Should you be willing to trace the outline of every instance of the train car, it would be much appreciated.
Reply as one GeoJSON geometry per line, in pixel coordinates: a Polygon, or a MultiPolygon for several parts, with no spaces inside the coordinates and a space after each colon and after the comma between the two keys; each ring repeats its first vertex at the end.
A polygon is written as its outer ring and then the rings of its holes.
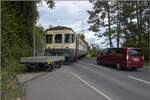
{"type": "Polygon", "coordinates": [[[72,28],[60,26],[56,26],[58,27],[52,27],[46,30],[46,42],[45,55],[56,55],[61,56],[61,55],[65,56],[66,60],[67,61],[72,62],[76,60],[76,58],[87,55],[88,54],[88,50],[87,46],[83,40],[79,38],[79,37],[72,28]]]}

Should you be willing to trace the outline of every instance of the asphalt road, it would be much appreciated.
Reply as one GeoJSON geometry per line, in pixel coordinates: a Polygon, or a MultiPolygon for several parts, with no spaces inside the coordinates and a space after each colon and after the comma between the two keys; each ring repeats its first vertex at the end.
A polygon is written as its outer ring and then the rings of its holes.
{"type": "Polygon", "coordinates": [[[150,100],[150,72],[149,70],[141,69],[136,70],[138,71],[124,70],[118,70],[112,67],[95,65],[97,64],[94,60],[82,59],[77,62],[70,65],[66,65],[62,66],[62,68],[57,69],[52,72],[35,72],[23,74],[18,76],[20,83],[25,84],[26,88],[25,100],[150,100]]]}

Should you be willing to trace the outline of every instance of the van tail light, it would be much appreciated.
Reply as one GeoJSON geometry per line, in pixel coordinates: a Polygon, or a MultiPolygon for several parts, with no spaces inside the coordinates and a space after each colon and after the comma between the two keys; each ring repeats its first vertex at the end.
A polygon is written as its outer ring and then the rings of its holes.
{"type": "Polygon", "coordinates": [[[128,59],[128,54],[126,57],[127,61],[128,59]]]}

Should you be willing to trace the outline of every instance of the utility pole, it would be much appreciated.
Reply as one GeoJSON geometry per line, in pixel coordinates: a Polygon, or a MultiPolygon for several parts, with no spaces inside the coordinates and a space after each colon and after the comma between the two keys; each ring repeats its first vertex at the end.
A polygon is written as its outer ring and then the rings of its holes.
{"type": "MultiPolygon", "coordinates": [[[[33,53],[34,57],[35,55],[35,14],[34,16],[34,20],[33,33],[33,50],[34,48],[33,53]]],[[[35,5],[36,7],[36,2],[34,1],[33,0],[34,4],[34,11],[36,8],[35,5]]]]}
{"type": "Polygon", "coordinates": [[[84,22],[82,20],[82,34],[84,34],[84,22]]]}
{"type": "Polygon", "coordinates": [[[35,57],[35,24],[34,27],[34,31],[33,42],[34,42],[33,44],[34,48],[33,46],[34,50],[33,52],[34,54],[35,57]]]}

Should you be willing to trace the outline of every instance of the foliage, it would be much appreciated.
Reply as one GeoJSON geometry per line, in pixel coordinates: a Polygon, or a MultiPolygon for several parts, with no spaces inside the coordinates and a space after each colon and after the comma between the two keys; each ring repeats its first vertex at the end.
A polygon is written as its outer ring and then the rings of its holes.
{"type": "Polygon", "coordinates": [[[16,79],[16,74],[20,73],[21,72],[25,71],[25,67],[19,64],[20,63],[15,61],[17,60],[13,59],[9,59],[9,65],[8,65],[9,67],[2,68],[1,77],[1,90],[2,100],[16,100],[17,97],[21,97],[23,96],[22,92],[23,92],[22,86],[19,85],[17,80],[16,79]]]}
{"type": "Polygon", "coordinates": [[[39,26],[36,26],[35,29],[35,46],[36,54],[38,55],[42,55],[43,51],[44,53],[44,49],[45,47],[44,48],[45,44],[45,29],[44,31],[43,27],[39,26]]]}
{"type": "Polygon", "coordinates": [[[53,9],[55,6],[55,2],[52,0],[48,0],[47,3],[49,7],[49,8],[53,9]]]}
{"type": "MultiPolygon", "coordinates": [[[[34,29],[36,22],[37,18],[38,20],[38,15],[36,3],[40,2],[38,1],[2,1],[1,4],[1,45],[2,49],[1,50],[2,68],[1,73],[2,77],[1,80],[2,96],[2,100],[16,100],[16,97],[20,96],[20,87],[16,86],[19,84],[16,84],[16,74],[25,71],[25,67],[19,64],[19,61],[20,57],[27,56],[32,56],[33,46],[33,37],[34,29]]],[[[37,44],[37,49],[41,47],[42,44],[38,41],[41,41],[42,38],[44,33],[43,29],[41,27],[37,27],[35,28],[37,33],[36,39],[37,37],[36,46],[37,44]]],[[[50,2],[47,4],[51,4],[50,2]]],[[[53,3],[53,5],[51,7],[55,5],[53,3]]]]}
{"type": "Polygon", "coordinates": [[[14,2],[3,1],[2,4],[2,20],[1,24],[2,44],[2,67],[7,66],[9,61],[8,61],[10,57],[15,59],[19,59],[21,55],[22,56],[27,56],[31,55],[32,47],[32,37],[33,29],[35,21],[34,16],[35,18],[35,14],[32,13],[35,12],[36,14],[36,9],[30,10],[30,14],[27,9],[35,8],[34,7],[34,2],[25,2],[21,1],[17,2],[13,1],[14,2]],[[29,16],[26,16],[27,15],[29,16]]]}
{"type": "Polygon", "coordinates": [[[122,28],[122,30],[124,34],[122,34],[123,38],[123,41],[122,46],[127,47],[139,47],[144,49],[144,53],[146,61],[147,60],[149,60],[149,36],[150,31],[148,27],[150,27],[150,19],[146,17],[148,17],[149,16],[150,18],[150,14],[147,13],[150,12],[150,1],[138,1],[134,2],[128,1],[129,2],[124,2],[122,5],[123,12],[122,12],[120,17],[122,18],[120,20],[121,26],[124,26],[124,28],[122,28]],[[134,21],[135,20],[137,21],[134,21]]]}
{"type": "Polygon", "coordinates": [[[111,8],[116,6],[113,5],[115,4],[109,1],[98,1],[100,0],[93,1],[95,0],[91,1],[91,4],[92,2],[94,6],[92,10],[90,12],[89,10],[87,11],[89,14],[90,15],[88,21],[86,21],[90,24],[90,28],[89,29],[95,32],[100,32],[97,34],[95,34],[99,37],[105,36],[108,37],[109,41],[110,48],[111,46],[112,48],[112,43],[113,33],[115,32],[114,30],[116,29],[112,29],[115,27],[113,26],[115,23],[114,16],[115,15],[111,14],[115,12],[114,9],[111,8]],[[103,27],[105,28],[105,32],[103,32],[105,33],[101,32],[101,28],[103,27]]]}
{"type": "Polygon", "coordinates": [[[102,52],[102,48],[100,48],[95,44],[90,44],[90,51],[89,56],[93,58],[97,57],[97,54],[102,52]]]}
{"type": "Polygon", "coordinates": [[[92,10],[88,12],[90,16],[89,17],[88,22],[91,26],[90,25],[90,30],[91,30],[98,33],[97,35],[99,38],[103,36],[108,37],[109,43],[111,48],[111,39],[116,39],[117,45],[118,48],[120,43],[122,47],[136,47],[143,48],[144,50],[145,59],[148,60],[149,58],[149,38],[150,28],[149,30],[150,24],[150,1],[147,0],[143,1],[104,1],[94,0],[90,0],[90,1],[94,6],[92,10]],[[101,32],[101,28],[105,28],[106,30],[105,32],[101,32]],[[105,20],[106,18],[107,20],[107,21],[105,20]]]}

